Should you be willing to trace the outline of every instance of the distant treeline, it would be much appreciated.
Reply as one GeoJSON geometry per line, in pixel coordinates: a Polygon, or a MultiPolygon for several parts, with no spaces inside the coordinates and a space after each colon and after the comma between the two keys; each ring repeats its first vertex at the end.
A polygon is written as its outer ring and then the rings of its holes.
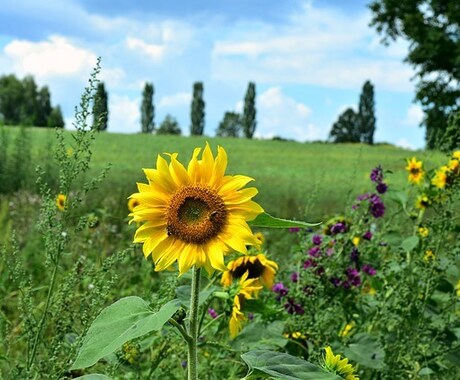
{"type": "Polygon", "coordinates": [[[53,107],[51,101],[51,95],[48,86],[38,87],[33,77],[29,75],[20,80],[14,74],[0,76],[0,124],[9,125],[18,125],[44,127],[54,127],[63,128],[65,124],[60,106],[53,107]]]}

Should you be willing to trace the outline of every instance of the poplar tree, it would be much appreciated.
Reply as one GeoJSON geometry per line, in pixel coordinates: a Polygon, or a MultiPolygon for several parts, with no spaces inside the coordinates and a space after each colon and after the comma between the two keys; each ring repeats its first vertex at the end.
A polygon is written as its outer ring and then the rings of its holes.
{"type": "Polygon", "coordinates": [[[48,87],[44,85],[38,92],[37,97],[35,117],[35,125],[41,127],[48,127],[48,119],[50,115],[52,110],[51,101],[51,96],[48,87]]]}
{"type": "Polygon", "coordinates": [[[203,99],[203,82],[195,82],[193,86],[193,96],[191,106],[191,125],[190,129],[191,135],[203,135],[204,128],[205,124],[205,103],[203,99]]]}
{"type": "Polygon", "coordinates": [[[152,83],[146,82],[142,95],[141,114],[141,133],[151,133],[155,130],[154,117],[154,113],[155,111],[153,101],[154,91],[154,87],[152,83]]]}
{"type": "Polygon", "coordinates": [[[93,106],[93,117],[94,119],[93,124],[93,128],[100,130],[98,131],[103,131],[107,130],[108,124],[108,95],[105,89],[105,86],[103,82],[99,82],[96,89],[93,106]]]}
{"type": "Polygon", "coordinates": [[[256,127],[256,111],[255,100],[256,94],[255,83],[249,82],[248,86],[244,100],[244,108],[242,117],[243,131],[246,138],[252,138],[254,134],[256,127]]]}
{"type": "Polygon", "coordinates": [[[374,88],[370,81],[366,81],[363,86],[362,91],[360,97],[358,108],[358,118],[360,141],[369,144],[373,145],[373,138],[376,127],[376,121],[374,109],[375,109],[374,94],[374,88]]]}

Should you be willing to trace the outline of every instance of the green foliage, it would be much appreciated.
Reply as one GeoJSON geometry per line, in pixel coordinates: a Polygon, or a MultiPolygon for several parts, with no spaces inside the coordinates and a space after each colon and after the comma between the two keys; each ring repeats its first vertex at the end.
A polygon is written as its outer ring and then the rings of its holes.
{"type": "Polygon", "coordinates": [[[93,128],[99,131],[103,131],[107,130],[108,124],[108,95],[103,82],[98,82],[93,102],[93,107],[92,111],[93,117],[93,128]]]}
{"type": "Polygon", "coordinates": [[[204,91],[202,82],[195,82],[193,86],[193,96],[191,106],[191,124],[190,131],[191,135],[203,135],[205,123],[205,103],[203,99],[203,91],[204,91]]]}
{"type": "Polygon", "coordinates": [[[339,117],[337,121],[333,125],[329,137],[332,141],[336,143],[355,142],[360,142],[359,121],[359,117],[357,113],[351,108],[347,108],[339,117]]]}
{"type": "Polygon", "coordinates": [[[34,122],[34,126],[44,127],[48,127],[48,120],[52,111],[51,100],[51,96],[48,88],[49,87],[45,86],[39,90],[37,94],[37,105],[34,122]]]}
{"type": "Polygon", "coordinates": [[[216,131],[216,136],[221,137],[239,137],[243,128],[241,115],[235,112],[225,112],[223,120],[220,122],[218,127],[216,131]]]}
{"type": "Polygon", "coordinates": [[[153,83],[146,82],[144,88],[142,95],[141,112],[141,133],[151,133],[155,130],[155,126],[154,119],[155,111],[153,103],[154,89],[153,83]]]}
{"type": "Polygon", "coordinates": [[[257,216],[254,220],[249,222],[250,225],[254,227],[267,228],[306,228],[318,225],[322,223],[314,223],[314,224],[301,221],[288,220],[274,217],[266,213],[262,213],[257,216]]]}
{"type": "Polygon", "coordinates": [[[383,42],[387,44],[401,37],[410,42],[406,61],[416,68],[418,79],[416,99],[420,101],[425,112],[426,142],[429,149],[438,148],[442,145],[444,132],[446,128],[449,114],[459,108],[460,90],[460,76],[458,54],[460,47],[460,40],[458,36],[460,13],[460,3],[456,0],[439,1],[435,0],[413,0],[401,2],[397,2],[390,0],[374,0],[369,6],[373,14],[372,24],[383,37],[383,42]]]}
{"type": "Polygon", "coordinates": [[[445,132],[443,136],[443,142],[441,148],[444,152],[448,152],[453,151],[460,148],[460,108],[457,112],[453,112],[450,116],[448,120],[448,125],[445,132]]]}
{"type": "Polygon", "coordinates": [[[359,125],[360,141],[372,145],[373,143],[373,137],[375,132],[376,126],[375,110],[374,93],[374,88],[370,81],[366,81],[363,86],[362,91],[360,97],[358,108],[358,119],[359,125]]]}
{"type": "Polygon", "coordinates": [[[156,132],[158,136],[159,135],[181,135],[182,132],[176,119],[170,115],[168,114],[162,122],[156,132]]]}
{"type": "Polygon", "coordinates": [[[256,92],[255,83],[249,82],[247,90],[245,95],[244,102],[244,106],[242,118],[242,125],[245,138],[252,138],[254,134],[256,127],[256,109],[255,104],[256,92]]]}
{"type": "Polygon", "coordinates": [[[64,128],[65,124],[65,123],[60,106],[56,106],[55,108],[54,106],[49,116],[47,121],[48,127],[53,128],[64,128]]]}

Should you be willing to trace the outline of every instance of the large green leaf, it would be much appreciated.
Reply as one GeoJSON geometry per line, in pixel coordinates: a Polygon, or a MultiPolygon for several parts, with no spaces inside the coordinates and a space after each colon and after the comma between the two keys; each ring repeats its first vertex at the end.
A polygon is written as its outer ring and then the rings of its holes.
{"type": "Polygon", "coordinates": [[[266,325],[261,323],[253,322],[249,323],[238,335],[231,343],[232,347],[238,351],[251,350],[267,350],[274,349],[285,346],[288,341],[284,336],[283,338],[284,322],[276,321],[266,325]]]}
{"type": "Polygon", "coordinates": [[[407,252],[409,252],[413,250],[418,244],[419,243],[419,239],[417,236],[413,236],[408,238],[407,238],[401,243],[401,247],[407,252]]]}
{"type": "Polygon", "coordinates": [[[290,220],[278,218],[274,217],[267,213],[262,213],[257,216],[254,220],[249,222],[250,227],[280,228],[293,228],[297,227],[302,228],[307,228],[320,225],[322,223],[310,223],[299,221],[290,220]]]}
{"type": "Polygon", "coordinates": [[[93,322],[88,331],[85,337],[76,359],[71,369],[76,369],[89,367],[93,365],[100,359],[112,353],[118,349],[126,342],[146,334],[152,331],[158,331],[180,307],[180,301],[176,299],[165,304],[159,311],[155,312],[150,309],[148,303],[138,297],[131,296],[121,299],[103,310],[93,322]]]}
{"type": "Polygon", "coordinates": [[[363,366],[375,369],[384,369],[384,351],[377,340],[377,339],[366,333],[362,333],[356,335],[353,340],[353,343],[350,343],[348,349],[347,347],[344,351],[347,358],[358,363],[363,366]]]}
{"type": "Polygon", "coordinates": [[[242,358],[249,367],[249,372],[247,376],[255,370],[260,371],[277,379],[300,380],[340,380],[342,377],[326,372],[320,367],[301,359],[284,353],[264,350],[254,350],[241,355],[242,358]]]}

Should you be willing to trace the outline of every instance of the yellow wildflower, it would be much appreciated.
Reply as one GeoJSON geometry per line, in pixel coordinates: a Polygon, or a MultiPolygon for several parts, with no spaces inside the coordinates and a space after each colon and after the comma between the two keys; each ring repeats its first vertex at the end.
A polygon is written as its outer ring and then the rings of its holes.
{"type": "Polygon", "coordinates": [[[359,377],[354,374],[355,369],[352,365],[348,363],[348,359],[346,358],[342,359],[340,355],[334,355],[334,354],[330,346],[325,347],[324,368],[329,372],[337,375],[346,380],[359,380],[359,377]]]}
{"type": "Polygon", "coordinates": [[[413,183],[414,184],[419,184],[420,182],[423,178],[424,174],[422,161],[417,161],[416,157],[412,157],[411,159],[407,161],[407,165],[405,169],[409,172],[408,178],[409,182],[413,183]]]}

